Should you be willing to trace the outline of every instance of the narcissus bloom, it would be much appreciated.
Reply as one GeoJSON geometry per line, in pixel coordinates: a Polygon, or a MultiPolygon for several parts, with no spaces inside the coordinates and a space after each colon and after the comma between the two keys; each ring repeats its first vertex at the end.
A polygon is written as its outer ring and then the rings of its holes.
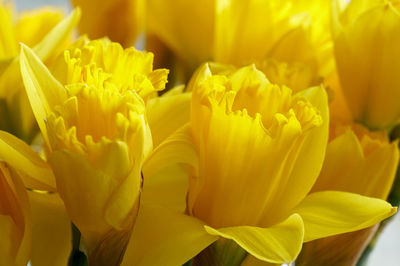
{"type": "Polygon", "coordinates": [[[15,170],[9,167],[4,163],[0,161],[0,229],[2,235],[0,239],[0,247],[1,265],[20,266],[26,266],[30,258],[32,233],[32,228],[30,208],[27,193],[23,184],[19,176],[15,170]]]}
{"type": "MultiPolygon", "coordinates": [[[[213,74],[207,64],[197,71],[189,84],[188,90],[192,90],[192,106],[190,122],[160,145],[152,155],[153,159],[145,167],[144,176],[155,168],[178,162],[193,165],[186,173],[189,177],[189,184],[183,179],[181,187],[188,187],[186,214],[172,212],[179,209],[170,207],[169,211],[159,209],[163,205],[162,198],[150,207],[142,209],[132,236],[138,247],[128,246],[124,265],[155,265],[162,262],[163,265],[181,265],[214,242],[211,248],[221,262],[230,265],[240,264],[246,257],[272,263],[285,263],[293,261],[300,252],[303,242],[368,227],[393,214],[396,210],[384,201],[346,192],[332,191],[319,192],[308,195],[318,176],[323,162],[328,136],[328,106],[326,93],[322,87],[314,87],[295,94],[288,88],[271,84],[262,73],[253,66],[244,67],[228,74],[213,74]],[[159,210],[165,218],[162,222],[155,219],[154,210],[159,210]]],[[[166,170],[164,179],[174,178],[166,170]]],[[[177,191],[179,182],[174,183],[177,191]]],[[[187,198],[182,194],[180,200],[187,198]]]]}
{"type": "Polygon", "coordinates": [[[45,8],[23,12],[19,17],[13,14],[11,7],[3,5],[0,0],[0,25],[1,23],[0,35],[0,129],[7,131],[30,143],[34,137],[38,134],[37,126],[24,90],[19,68],[19,43],[21,42],[32,46],[42,60],[48,63],[59,53],[63,45],[68,42],[71,30],[77,24],[80,14],[78,10],[74,11],[70,16],[61,21],[63,15],[61,11],[55,9],[45,8]]]}
{"type": "MultiPolygon", "coordinates": [[[[394,180],[399,158],[399,154],[397,146],[397,142],[390,143],[385,132],[371,132],[359,125],[355,124],[351,126],[336,124],[331,131],[330,141],[327,147],[327,152],[323,167],[319,177],[312,190],[314,192],[328,190],[340,190],[360,194],[366,196],[387,199],[394,180]]],[[[373,234],[375,230],[370,229],[327,238],[307,243],[303,248],[302,254],[298,262],[301,265],[355,265],[369,239],[373,234]]]]}
{"type": "Polygon", "coordinates": [[[142,180],[141,173],[142,163],[152,148],[152,140],[145,114],[145,99],[165,85],[167,70],[152,70],[152,55],[139,52],[132,48],[123,50],[119,44],[103,40],[86,43],[84,40],[82,47],[65,52],[64,57],[65,72],[58,72],[62,67],[56,66],[55,75],[60,81],[56,79],[29,48],[23,45],[21,55],[21,70],[30,102],[44,139],[46,154],[55,175],[57,190],[64,202],[70,218],[79,229],[87,246],[91,263],[117,264],[121,258],[138,210],[140,191],[142,180]]]}
{"type": "Polygon", "coordinates": [[[318,72],[327,72],[332,59],[331,52],[331,44],[329,32],[329,9],[330,1],[280,1],[252,0],[248,1],[234,0],[209,0],[200,2],[181,0],[173,1],[152,0],[148,2],[148,29],[150,33],[158,36],[176,55],[191,72],[202,62],[209,60],[241,66],[268,58],[272,58],[287,62],[300,62],[308,64],[318,72]]]}
{"type": "Polygon", "coordinates": [[[81,7],[83,15],[79,27],[81,33],[86,34],[92,39],[108,37],[113,41],[121,43],[123,46],[127,47],[133,45],[136,39],[141,32],[144,25],[145,13],[145,0],[106,0],[102,1],[88,0],[70,0],[75,7],[81,7]]]}
{"type": "Polygon", "coordinates": [[[378,1],[368,0],[370,1],[354,0],[343,10],[339,9],[339,4],[333,9],[335,56],[341,84],[350,109],[356,120],[371,128],[386,128],[397,122],[400,117],[400,108],[398,103],[400,98],[400,53],[398,48],[400,44],[400,25],[399,2],[382,0],[378,1]]]}

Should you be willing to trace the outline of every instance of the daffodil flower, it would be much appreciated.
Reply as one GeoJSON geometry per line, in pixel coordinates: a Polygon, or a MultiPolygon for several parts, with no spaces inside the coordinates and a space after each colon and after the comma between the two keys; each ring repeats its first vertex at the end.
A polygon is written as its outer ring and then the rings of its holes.
{"type": "Polygon", "coordinates": [[[63,200],[70,218],[79,229],[88,248],[89,260],[93,263],[117,264],[121,258],[138,210],[142,178],[141,170],[143,162],[151,150],[152,140],[145,114],[145,101],[166,83],[167,70],[152,70],[152,54],[138,52],[133,48],[123,50],[120,45],[103,40],[86,43],[83,39],[83,46],[74,48],[65,52],[63,57],[65,70],[60,72],[62,61],[55,64],[54,71],[57,80],[29,48],[23,45],[21,55],[21,70],[28,97],[44,139],[47,163],[20,141],[8,134],[4,133],[2,139],[4,147],[1,157],[12,162],[21,171],[34,178],[26,178],[34,185],[44,187],[48,190],[55,187],[63,200]]]}
{"type": "Polygon", "coordinates": [[[144,166],[143,173],[174,184],[174,202],[163,202],[164,197],[146,193],[151,190],[144,184],[143,197],[148,199],[143,203],[129,244],[122,265],[181,265],[205,250],[193,260],[203,259],[204,252],[217,255],[217,260],[228,265],[239,265],[243,260],[281,264],[295,260],[305,242],[368,227],[392,215],[397,209],[382,200],[342,191],[325,191],[308,194],[317,179],[323,163],[328,136],[328,106],[326,93],[322,87],[316,87],[293,94],[289,88],[271,84],[262,73],[253,66],[244,67],[229,74],[213,74],[207,64],[197,71],[188,86],[192,92],[191,121],[159,145],[144,166]],[[180,176],[170,170],[175,163],[182,167],[180,176]]]}
{"type": "Polygon", "coordinates": [[[330,38],[329,19],[330,1],[277,1],[255,0],[246,1],[236,0],[208,0],[200,2],[196,1],[178,0],[173,1],[151,0],[147,4],[148,16],[148,33],[156,36],[170,48],[182,63],[187,73],[190,73],[202,63],[209,60],[241,66],[270,58],[289,63],[299,62],[309,65],[319,74],[327,75],[333,71],[332,43],[330,38]]]}

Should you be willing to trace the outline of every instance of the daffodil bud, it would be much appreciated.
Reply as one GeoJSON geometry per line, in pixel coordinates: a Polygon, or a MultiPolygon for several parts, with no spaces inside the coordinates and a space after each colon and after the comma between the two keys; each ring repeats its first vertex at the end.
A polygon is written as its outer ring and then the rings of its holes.
{"type": "Polygon", "coordinates": [[[333,28],[335,49],[335,55],[340,81],[351,112],[357,121],[373,129],[380,129],[389,127],[395,124],[400,118],[400,108],[398,103],[400,98],[400,53],[398,48],[400,44],[400,25],[399,4],[395,1],[367,1],[353,0],[343,11],[338,7],[333,9],[333,28]]]}
{"type": "Polygon", "coordinates": [[[0,229],[2,236],[0,239],[0,258],[1,256],[0,265],[21,266],[26,266],[30,258],[32,231],[31,217],[28,197],[25,188],[16,171],[10,168],[4,163],[0,161],[0,229]]]}
{"type": "Polygon", "coordinates": [[[57,190],[63,200],[71,220],[81,232],[84,241],[88,249],[90,263],[98,265],[116,265],[120,262],[138,211],[142,179],[142,164],[152,148],[152,140],[145,112],[145,100],[165,85],[167,70],[152,70],[152,54],[138,52],[133,48],[123,50],[119,44],[104,40],[88,42],[84,38],[71,47],[54,66],[54,77],[29,48],[22,46],[21,67],[28,96],[46,144],[48,159],[55,175],[57,190]]]}
{"type": "Polygon", "coordinates": [[[133,45],[140,33],[144,25],[145,13],[145,7],[146,1],[142,0],[123,0],[111,1],[79,0],[71,0],[70,2],[76,7],[81,7],[83,15],[79,27],[81,34],[87,34],[91,39],[95,39],[104,37],[108,37],[112,40],[121,44],[126,47],[133,45]]]}
{"type": "MultiPolygon", "coordinates": [[[[334,124],[330,136],[331,139],[327,147],[327,152],[323,167],[319,177],[312,190],[314,192],[328,190],[340,190],[383,199],[387,198],[393,183],[398,163],[399,155],[397,147],[397,142],[390,143],[385,132],[370,132],[362,126],[356,124],[349,126],[350,125],[334,124]]],[[[376,231],[376,226],[363,230],[313,241],[304,245],[302,252],[297,262],[300,265],[355,265],[366,246],[376,231]]]]}

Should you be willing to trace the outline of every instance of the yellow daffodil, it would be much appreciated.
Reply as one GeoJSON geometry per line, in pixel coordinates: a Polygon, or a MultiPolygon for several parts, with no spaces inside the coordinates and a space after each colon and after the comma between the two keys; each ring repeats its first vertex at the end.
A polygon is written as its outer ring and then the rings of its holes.
{"type": "Polygon", "coordinates": [[[88,248],[89,260],[93,263],[117,264],[121,258],[138,210],[140,191],[142,182],[141,171],[142,163],[151,149],[152,141],[145,113],[145,100],[165,85],[167,70],[152,70],[152,54],[139,52],[132,48],[123,50],[119,44],[102,40],[87,43],[83,40],[83,47],[64,52],[63,61],[65,72],[60,72],[62,61],[55,64],[55,78],[33,52],[23,45],[21,57],[21,71],[31,105],[44,139],[48,158],[56,180],[57,190],[64,202],[70,218],[79,229],[88,248]]]}
{"type": "MultiPolygon", "coordinates": [[[[328,145],[326,157],[322,170],[319,177],[312,190],[314,192],[328,190],[340,190],[360,194],[366,196],[387,199],[394,180],[399,158],[399,153],[397,147],[397,142],[390,143],[385,132],[371,132],[359,125],[345,126],[340,124],[335,126],[331,133],[331,139],[328,145]]],[[[306,244],[298,261],[299,265],[355,265],[360,255],[375,231],[374,228],[314,241],[306,244]]]]}
{"type": "Polygon", "coordinates": [[[38,129],[25,92],[23,86],[19,68],[19,42],[25,43],[33,46],[40,58],[46,62],[50,62],[60,50],[69,38],[71,30],[77,23],[79,19],[79,11],[75,11],[68,17],[61,21],[62,17],[61,11],[47,8],[23,12],[18,19],[14,18],[11,7],[4,5],[0,3],[0,24],[2,25],[0,31],[0,129],[11,133],[30,143],[37,134],[38,129]]]}
{"type": "Polygon", "coordinates": [[[133,45],[142,30],[145,17],[145,0],[107,0],[103,1],[87,0],[71,0],[72,4],[77,7],[81,7],[83,15],[79,27],[81,33],[86,34],[92,39],[108,37],[112,40],[121,44],[126,47],[133,45]]]}
{"type": "Polygon", "coordinates": [[[0,161],[0,229],[2,236],[0,239],[0,257],[1,255],[0,265],[21,266],[26,266],[30,258],[32,231],[32,227],[30,209],[27,193],[24,186],[19,177],[16,171],[9,167],[4,163],[0,161]]]}
{"type": "Polygon", "coordinates": [[[300,252],[303,242],[360,229],[370,226],[393,214],[396,210],[384,201],[346,192],[332,191],[317,192],[308,195],[318,176],[323,163],[328,134],[328,110],[326,93],[322,87],[309,88],[294,95],[288,87],[270,84],[264,74],[251,65],[224,75],[213,74],[207,64],[197,71],[188,86],[192,93],[191,116],[189,124],[177,131],[158,146],[144,166],[143,171],[145,179],[143,195],[147,205],[143,203],[122,265],[182,265],[208,246],[213,244],[194,259],[197,263],[207,251],[216,254],[222,265],[239,265],[247,256],[259,262],[286,263],[293,261],[300,252]],[[150,182],[153,177],[174,183],[174,201],[163,202],[163,198],[148,192],[146,180],[150,182]],[[176,162],[181,168],[181,180],[169,171],[176,162]],[[188,163],[191,168],[181,166],[188,163]],[[155,172],[164,173],[157,177],[155,172]],[[165,217],[161,221],[156,217],[165,217]]]}
{"type": "Polygon", "coordinates": [[[400,54],[398,48],[400,41],[400,27],[399,2],[382,0],[378,1],[368,0],[370,1],[354,0],[343,10],[340,8],[339,1],[334,2],[333,17],[333,26],[336,62],[341,84],[350,109],[356,120],[373,129],[384,128],[394,125],[400,117],[400,109],[398,104],[400,97],[400,87],[399,70],[400,54]]]}
{"type": "Polygon", "coordinates": [[[248,1],[230,0],[186,1],[182,0],[172,1],[149,0],[148,5],[148,29],[150,33],[156,35],[175,53],[189,73],[202,62],[210,60],[222,63],[234,64],[240,66],[269,58],[287,62],[299,62],[310,65],[318,74],[331,72],[332,67],[332,46],[329,31],[329,11],[330,1],[277,1],[255,0],[248,1]]]}

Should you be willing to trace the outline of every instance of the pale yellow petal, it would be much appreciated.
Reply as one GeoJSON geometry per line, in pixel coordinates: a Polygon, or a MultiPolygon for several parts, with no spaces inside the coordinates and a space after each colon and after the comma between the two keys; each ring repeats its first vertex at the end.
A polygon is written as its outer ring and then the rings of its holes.
{"type": "Polygon", "coordinates": [[[63,19],[64,13],[62,9],[60,9],[49,7],[43,7],[38,9],[28,10],[24,10],[19,14],[19,18],[15,27],[15,31],[18,41],[32,47],[39,43],[45,36],[49,32],[63,19]]]}
{"type": "Polygon", "coordinates": [[[391,189],[395,176],[399,157],[397,143],[382,142],[365,137],[364,142],[368,142],[372,146],[379,146],[368,149],[368,146],[363,147],[361,141],[357,137],[354,132],[349,129],[343,134],[332,140],[328,145],[325,161],[319,177],[313,188],[313,192],[325,190],[335,190],[361,194],[361,195],[386,199],[391,189]]]}
{"type": "Polygon", "coordinates": [[[31,49],[26,46],[22,45],[21,52],[21,58],[20,63],[22,76],[30,103],[31,103],[32,109],[37,121],[44,138],[47,144],[49,143],[45,120],[52,111],[55,106],[62,103],[66,98],[66,90],[51,74],[44,64],[40,60],[31,49]]]}
{"type": "Polygon", "coordinates": [[[191,139],[190,128],[188,125],[185,125],[169,137],[153,151],[151,155],[148,157],[143,166],[143,173],[145,178],[149,178],[165,167],[175,164],[179,163],[186,164],[190,166],[197,167],[197,154],[191,139]]]}
{"type": "Polygon", "coordinates": [[[154,148],[156,147],[165,139],[174,132],[185,124],[189,122],[190,115],[190,111],[191,93],[179,93],[181,94],[170,95],[164,95],[160,97],[154,98],[149,100],[146,107],[147,113],[148,123],[149,123],[152,135],[154,148]]]}
{"type": "Polygon", "coordinates": [[[46,193],[28,192],[32,211],[32,224],[33,228],[32,239],[32,253],[30,261],[32,266],[60,266],[67,265],[68,260],[72,247],[71,222],[67,214],[62,201],[56,193],[46,193]]]}
{"type": "Polygon", "coordinates": [[[17,170],[23,173],[22,178],[25,185],[31,189],[55,191],[55,181],[53,173],[49,165],[37,153],[33,151],[31,147],[21,140],[6,132],[0,130],[0,159],[6,162],[17,170]]]}
{"type": "Polygon", "coordinates": [[[289,263],[295,260],[300,252],[303,243],[304,229],[302,218],[298,214],[293,214],[281,223],[268,228],[263,228],[247,226],[228,227],[224,228],[216,229],[206,226],[205,227],[208,233],[235,241],[239,245],[249,253],[260,260],[272,263],[289,263]]]}
{"type": "Polygon", "coordinates": [[[12,10],[9,5],[4,6],[0,1],[0,26],[1,24],[0,31],[0,60],[3,60],[11,58],[17,55],[18,52],[17,47],[16,37],[14,32],[12,23],[13,23],[11,16],[12,14],[12,10]]]}
{"type": "Polygon", "coordinates": [[[129,243],[125,253],[124,259],[121,265],[126,266],[134,265],[143,266],[155,266],[160,265],[171,266],[182,265],[191,259],[212,243],[217,240],[218,237],[208,234],[204,228],[204,224],[195,218],[181,214],[169,211],[160,207],[142,205],[129,243]]]}
{"type": "Polygon", "coordinates": [[[159,171],[148,178],[145,175],[142,193],[140,199],[141,203],[148,205],[158,205],[180,213],[184,213],[186,209],[186,199],[188,190],[190,167],[186,165],[178,164],[173,164],[175,165],[168,166],[159,171]]]}
{"type": "Polygon", "coordinates": [[[81,14],[80,8],[77,8],[72,11],[70,15],[55,26],[33,49],[37,55],[42,61],[46,61],[63,43],[70,35],[73,28],[78,24],[81,14]]]}
{"type": "Polygon", "coordinates": [[[393,215],[398,210],[385,201],[380,199],[371,198],[352,193],[335,191],[325,191],[309,194],[292,212],[297,213],[302,217],[304,223],[305,232],[304,241],[310,241],[316,239],[338,234],[355,231],[369,227],[393,215]]]}

